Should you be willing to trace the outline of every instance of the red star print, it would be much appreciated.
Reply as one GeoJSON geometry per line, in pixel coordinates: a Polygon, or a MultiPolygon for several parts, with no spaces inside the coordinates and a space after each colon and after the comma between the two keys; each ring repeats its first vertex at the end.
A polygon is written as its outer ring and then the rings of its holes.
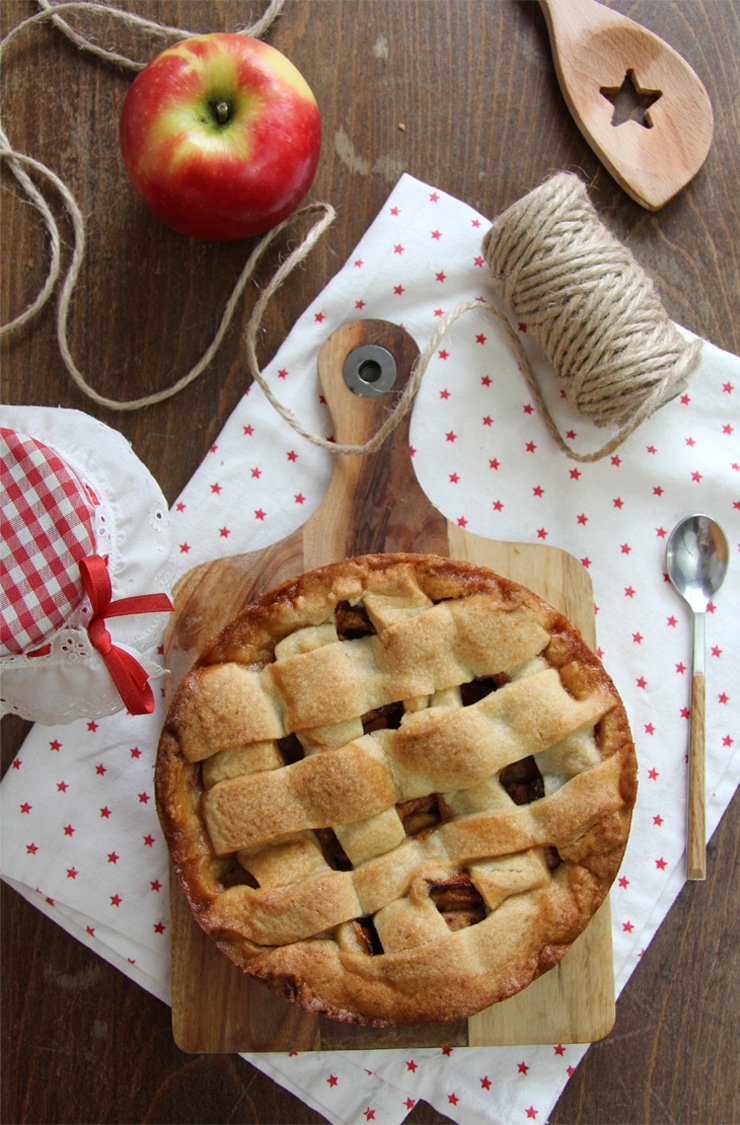
{"type": "Polygon", "coordinates": [[[25,802],[19,806],[21,814],[30,814],[31,809],[32,807],[29,803],[25,802]]]}
{"type": "Polygon", "coordinates": [[[35,855],[38,850],[38,846],[33,842],[30,844],[26,845],[26,853],[31,855],[35,855]]]}
{"type": "Polygon", "coordinates": [[[522,333],[526,333],[527,331],[527,327],[526,323],[522,322],[519,322],[517,326],[518,327],[518,331],[522,333]]]}
{"type": "Polygon", "coordinates": [[[496,470],[498,470],[500,466],[499,460],[495,458],[489,460],[489,468],[496,470]]]}
{"type": "Polygon", "coordinates": [[[492,506],[495,511],[502,511],[504,505],[500,499],[492,502],[492,506]]]}
{"type": "Polygon", "coordinates": [[[221,493],[222,489],[219,483],[213,483],[210,487],[212,493],[217,495],[221,493]]]}
{"type": "Polygon", "coordinates": [[[116,864],[120,857],[114,851],[107,854],[107,859],[108,863],[116,864]]]}
{"type": "Polygon", "coordinates": [[[492,1084],[488,1076],[485,1076],[479,1080],[482,1088],[486,1090],[489,1090],[492,1084]]]}
{"type": "Polygon", "coordinates": [[[581,564],[587,569],[591,566],[591,559],[587,556],[580,559],[581,564]]]}
{"type": "Polygon", "coordinates": [[[119,907],[122,901],[122,897],[117,894],[110,896],[110,904],[116,907],[119,907]]]}
{"type": "Polygon", "coordinates": [[[730,394],[734,391],[734,385],[728,382],[723,384],[723,392],[730,394]]]}
{"type": "Polygon", "coordinates": [[[664,491],[662,487],[660,486],[655,486],[653,489],[653,494],[656,496],[662,496],[664,491]]]}
{"type": "Polygon", "coordinates": [[[482,420],[483,425],[490,427],[493,423],[493,418],[489,415],[485,415],[482,420]]]}
{"type": "Polygon", "coordinates": [[[186,509],[186,505],[183,501],[179,501],[175,506],[177,512],[182,512],[186,509]]]}
{"type": "Polygon", "coordinates": [[[674,616],[669,616],[667,619],[667,626],[675,628],[678,623],[678,619],[674,616]]]}
{"type": "Polygon", "coordinates": [[[453,1105],[457,1105],[459,1099],[457,1095],[453,1092],[452,1094],[448,1095],[448,1102],[453,1105]]]}
{"type": "Polygon", "coordinates": [[[297,452],[293,450],[289,450],[286,455],[289,462],[296,462],[298,458],[297,452]]]}
{"type": "Polygon", "coordinates": [[[531,1106],[526,1109],[526,1115],[528,1119],[535,1119],[537,1115],[538,1111],[531,1106]]]}
{"type": "Polygon", "coordinates": [[[566,430],[566,437],[570,440],[574,440],[578,436],[577,435],[576,431],[572,430],[568,430],[567,432],[566,430]]]}
{"type": "Polygon", "coordinates": [[[299,493],[294,496],[295,503],[302,505],[305,501],[305,496],[301,493],[299,493]]]}
{"type": "Polygon", "coordinates": [[[87,731],[94,733],[98,730],[98,724],[93,720],[87,723],[87,731]]]}
{"type": "Polygon", "coordinates": [[[653,767],[648,770],[648,778],[652,780],[656,780],[659,776],[659,771],[653,767]]]}
{"type": "Polygon", "coordinates": [[[52,751],[59,752],[61,748],[62,744],[56,739],[49,743],[49,749],[52,751]]]}
{"type": "Polygon", "coordinates": [[[554,1051],[555,1055],[560,1056],[564,1056],[566,1048],[561,1044],[556,1045],[558,1046],[554,1046],[554,1051]]]}
{"type": "Polygon", "coordinates": [[[111,814],[111,810],[106,806],[100,809],[100,817],[106,819],[110,818],[111,814]]]}
{"type": "Polygon", "coordinates": [[[407,1060],[406,1063],[407,1070],[414,1072],[416,1071],[418,1064],[413,1060],[407,1060]]]}
{"type": "Polygon", "coordinates": [[[475,339],[476,343],[481,344],[479,345],[484,345],[488,337],[481,333],[476,335],[475,339]]]}
{"type": "Polygon", "coordinates": [[[152,925],[155,933],[159,934],[163,934],[166,929],[166,925],[160,921],[152,925]]]}
{"type": "Polygon", "coordinates": [[[621,876],[618,881],[618,885],[625,890],[629,884],[629,880],[625,877],[621,876]]]}
{"type": "Polygon", "coordinates": [[[86,933],[90,936],[95,936],[95,928],[88,925],[86,928],[86,933]]]}
{"type": "Polygon", "coordinates": [[[365,301],[361,299],[358,299],[355,303],[355,308],[359,310],[363,309],[365,306],[365,301]]]}
{"type": "Polygon", "coordinates": [[[655,726],[651,723],[645,723],[644,726],[645,733],[651,735],[655,734],[655,726]]]}
{"type": "Polygon", "coordinates": [[[258,479],[262,476],[262,471],[259,467],[255,467],[251,469],[251,477],[254,479],[258,479]]]}
{"type": "Polygon", "coordinates": [[[371,1121],[369,1120],[374,1120],[375,1116],[375,1111],[369,1107],[364,1111],[364,1115],[367,1121],[371,1121]]]}
{"type": "Polygon", "coordinates": [[[136,759],[141,758],[142,752],[138,747],[130,748],[130,756],[136,759]]]}
{"type": "Polygon", "coordinates": [[[657,868],[664,871],[667,866],[667,861],[661,857],[655,861],[656,865],[656,869],[657,868]]]}
{"type": "Polygon", "coordinates": [[[481,385],[488,387],[492,385],[492,381],[490,376],[486,375],[481,378],[481,385]]]}
{"type": "Polygon", "coordinates": [[[443,283],[446,279],[446,275],[443,271],[439,271],[441,272],[436,273],[435,278],[438,282],[442,282],[443,283]]]}
{"type": "Polygon", "coordinates": [[[402,295],[405,291],[403,286],[399,284],[394,287],[393,291],[395,295],[402,295]]]}
{"type": "Polygon", "coordinates": [[[434,317],[439,318],[443,317],[444,315],[444,310],[441,308],[439,308],[434,310],[433,315],[434,317]]]}
{"type": "Polygon", "coordinates": [[[439,200],[439,195],[436,191],[429,194],[429,201],[436,204],[439,200]]]}
{"type": "Polygon", "coordinates": [[[722,741],[722,745],[727,747],[731,747],[734,743],[734,739],[729,735],[725,735],[722,741]]]}
{"type": "Polygon", "coordinates": [[[219,529],[219,536],[224,538],[228,538],[231,533],[230,529],[225,526],[219,529]]]}
{"type": "Polygon", "coordinates": [[[689,437],[685,439],[685,445],[689,447],[691,447],[695,446],[696,442],[693,438],[694,437],[689,437]]]}
{"type": "Polygon", "coordinates": [[[288,370],[283,368],[278,370],[277,375],[281,380],[285,380],[288,375],[288,370]]]}
{"type": "Polygon", "coordinates": [[[191,549],[190,545],[186,542],[179,545],[179,549],[180,553],[187,554],[191,549]]]}
{"type": "Polygon", "coordinates": [[[571,479],[578,480],[582,474],[580,470],[576,468],[570,470],[569,474],[571,479]]]}
{"type": "Polygon", "coordinates": [[[537,530],[537,538],[543,540],[547,538],[548,533],[546,529],[542,528],[537,530]]]}
{"type": "Polygon", "coordinates": [[[450,391],[446,388],[439,392],[439,396],[441,399],[446,400],[450,398],[450,391]]]}
{"type": "Polygon", "coordinates": [[[254,432],[254,427],[250,424],[243,426],[243,432],[244,436],[252,436],[254,432]]]}
{"type": "Polygon", "coordinates": [[[458,526],[464,528],[468,525],[468,521],[463,515],[456,520],[458,526]]]}
{"type": "Polygon", "coordinates": [[[434,240],[439,240],[441,237],[441,232],[438,230],[433,230],[430,234],[431,238],[434,240]]]}
{"type": "Polygon", "coordinates": [[[415,1099],[408,1097],[403,1103],[409,1111],[414,1107],[416,1103],[415,1099]]]}
{"type": "Polygon", "coordinates": [[[319,323],[323,322],[325,318],[325,314],[322,312],[318,312],[314,314],[314,318],[315,322],[319,323]]]}
{"type": "Polygon", "coordinates": [[[724,692],[718,695],[718,703],[725,704],[729,702],[729,696],[724,692]]]}
{"type": "Polygon", "coordinates": [[[412,458],[415,456],[416,452],[416,448],[411,445],[409,447],[409,454],[412,458]]]}
{"type": "Polygon", "coordinates": [[[441,1053],[445,1056],[450,1056],[453,1052],[453,1048],[449,1046],[446,1046],[442,1048],[442,1052],[441,1053]]]}
{"type": "Polygon", "coordinates": [[[145,804],[149,802],[150,796],[145,792],[143,792],[138,794],[139,803],[145,804]]]}
{"type": "Polygon", "coordinates": [[[631,553],[631,546],[627,543],[623,543],[625,544],[620,545],[620,552],[623,554],[627,554],[631,553]]]}
{"type": "Polygon", "coordinates": [[[721,657],[722,650],[716,645],[712,646],[710,651],[712,656],[717,658],[721,657]]]}
{"type": "Polygon", "coordinates": [[[730,436],[734,431],[734,427],[728,423],[722,426],[722,432],[730,436]]]}
{"type": "Polygon", "coordinates": [[[453,472],[453,473],[449,474],[449,479],[451,483],[459,483],[460,478],[457,473],[453,472]]]}
{"type": "Polygon", "coordinates": [[[525,446],[526,452],[534,452],[537,448],[535,443],[532,441],[528,441],[525,446]]]}
{"type": "Polygon", "coordinates": [[[611,456],[611,464],[616,467],[619,467],[621,464],[621,458],[617,455],[611,456]]]}
{"type": "Polygon", "coordinates": [[[657,454],[657,448],[652,445],[648,445],[650,446],[646,446],[646,451],[651,454],[657,454]]]}
{"type": "Polygon", "coordinates": [[[261,521],[266,518],[266,514],[263,509],[259,508],[259,509],[255,510],[255,519],[261,521]]]}
{"type": "Polygon", "coordinates": [[[658,827],[662,826],[664,822],[662,817],[659,814],[653,817],[653,824],[658,827]]]}
{"type": "Polygon", "coordinates": [[[155,841],[154,837],[150,835],[147,835],[143,837],[143,839],[145,846],[150,847],[154,845],[155,841]]]}
{"type": "Polygon", "coordinates": [[[363,264],[364,264],[362,259],[356,259],[353,264],[355,268],[362,268],[363,264]]]}
{"type": "Polygon", "coordinates": [[[544,493],[544,489],[539,485],[533,487],[533,495],[536,497],[542,497],[544,493]]]}
{"type": "Polygon", "coordinates": [[[681,404],[685,405],[689,404],[691,400],[688,394],[681,395],[679,400],[681,404]]]}
{"type": "Polygon", "coordinates": [[[529,1067],[527,1063],[523,1061],[518,1064],[518,1072],[526,1075],[529,1069],[529,1067]]]}
{"type": "Polygon", "coordinates": [[[630,597],[631,598],[635,596],[635,591],[633,587],[630,586],[626,587],[624,592],[626,597],[630,597]]]}
{"type": "Polygon", "coordinates": [[[449,353],[444,349],[438,350],[438,359],[445,360],[449,358],[449,353]]]}
{"type": "Polygon", "coordinates": [[[161,882],[157,879],[150,882],[151,891],[158,892],[161,890],[162,886],[161,882]]]}
{"type": "Polygon", "coordinates": [[[63,831],[65,836],[71,836],[75,833],[75,829],[71,824],[64,827],[63,831]]]}
{"type": "Polygon", "coordinates": [[[631,933],[634,928],[634,924],[631,923],[631,921],[624,922],[622,925],[623,932],[631,933]]]}
{"type": "Polygon", "coordinates": [[[636,687],[643,689],[647,687],[647,682],[645,678],[641,676],[636,679],[636,687]]]}
{"type": "Polygon", "coordinates": [[[66,869],[66,874],[67,878],[75,879],[78,873],[78,871],[74,867],[66,869]]]}
{"type": "Polygon", "coordinates": [[[331,1087],[335,1087],[338,1082],[338,1077],[332,1074],[326,1080],[331,1087]]]}
{"type": "Polygon", "coordinates": [[[400,244],[396,244],[393,251],[394,253],[399,255],[403,254],[404,250],[404,247],[400,244]]]}
{"type": "Polygon", "coordinates": [[[21,768],[22,762],[19,758],[16,758],[12,763],[12,768],[17,770],[21,768]]]}
{"type": "Polygon", "coordinates": [[[691,473],[691,480],[698,483],[702,480],[703,475],[699,471],[695,471],[691,473]]]}
{"type": "Polygon", "coordinates": [[[457,436],[453,431],[446,432],[445,439],[446,441],[452,443],[456,440],[457,436]]]}
{"type": "Polygon", "coordinates": [[[623,500],[619,497],[613,499],[613,507],[620,509],[623,507],[623,500]]]}

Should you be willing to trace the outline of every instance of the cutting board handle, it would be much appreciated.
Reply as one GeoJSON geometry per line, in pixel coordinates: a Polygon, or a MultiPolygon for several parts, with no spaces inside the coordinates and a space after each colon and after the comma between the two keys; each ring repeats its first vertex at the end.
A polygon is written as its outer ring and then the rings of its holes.
{"type": "MultiPolygon", "coordinates": [[[[365,553],[401,551],[447,552],[447,527],[445,518],[433,507],[417,481],[409,451],[410,414],[408,410],[376,452],[357,454],[338,453],[331,482],[322,502],[303,528],[304,563],[307,570],[337,559],[365,553]]],[[[395,409],[410,378],[420,350],[406,329],[385,320],[364,319],[342,325],[326,339],[317,356],[319,379],[334,426],[334,437],[340,445],[363,445],[372,438],[395,409]],[[376,378],[386,373],[372,355],[380,355],[380,348],[395,369],[395,379],[387,391],[372,396],[352,390],[345,380],[345,365],[356,375],[366,356],[368,389],[371,393],[376,378]]]]}

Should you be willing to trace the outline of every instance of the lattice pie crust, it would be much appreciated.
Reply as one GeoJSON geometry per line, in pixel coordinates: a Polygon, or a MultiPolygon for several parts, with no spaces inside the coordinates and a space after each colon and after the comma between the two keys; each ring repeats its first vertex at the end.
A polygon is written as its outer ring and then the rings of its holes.
{"type": "Polygon", "coordinates": [[[211,645],[179,688],[165,725],[156,764],[158,811],[180,881],[197,921],[237,965],[303,1008],[340,1020],[385,1026],[464,1018],[520,990],[561,959],[606,895],[624,852],[636,790],[636,760],[624,708],[605,670],[568,621],[527,589],[481,568],[435,555],[372,555],[343,561],[304,575],[251,603],[211,645]]]}

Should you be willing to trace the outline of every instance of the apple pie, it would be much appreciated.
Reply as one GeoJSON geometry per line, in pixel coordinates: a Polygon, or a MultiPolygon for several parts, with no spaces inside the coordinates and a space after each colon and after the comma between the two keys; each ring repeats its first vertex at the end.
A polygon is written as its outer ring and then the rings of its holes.
{"type": "Polygon", "coordinates": [[[626,844],[636,792],[636,760],[625,709],[603,665],[565,618],[528,589],[478,566],[433,555],[379,554],[353,558],[311,571],[252,601],[213,642],[182,682],[168,714],[158,750],[156,776],[158,811],[175,869],[196,920],[232,961],[280,995],[307,1010],[338,1020],[380,1026],[417,1024],[464,1018],[517,992],[560,961],[609,891],[626,844]]]}

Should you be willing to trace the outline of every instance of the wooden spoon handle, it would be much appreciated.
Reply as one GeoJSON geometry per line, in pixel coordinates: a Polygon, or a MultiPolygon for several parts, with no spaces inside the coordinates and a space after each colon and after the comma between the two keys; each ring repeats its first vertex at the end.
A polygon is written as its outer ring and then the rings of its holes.
{"type": "Polygon", "coordinates": [[[706,876],[705,782],[705,675],[698,671],[692,677],[691,722],[688,779],[687,879],[692,880],[704,880],[706,876]]]}

